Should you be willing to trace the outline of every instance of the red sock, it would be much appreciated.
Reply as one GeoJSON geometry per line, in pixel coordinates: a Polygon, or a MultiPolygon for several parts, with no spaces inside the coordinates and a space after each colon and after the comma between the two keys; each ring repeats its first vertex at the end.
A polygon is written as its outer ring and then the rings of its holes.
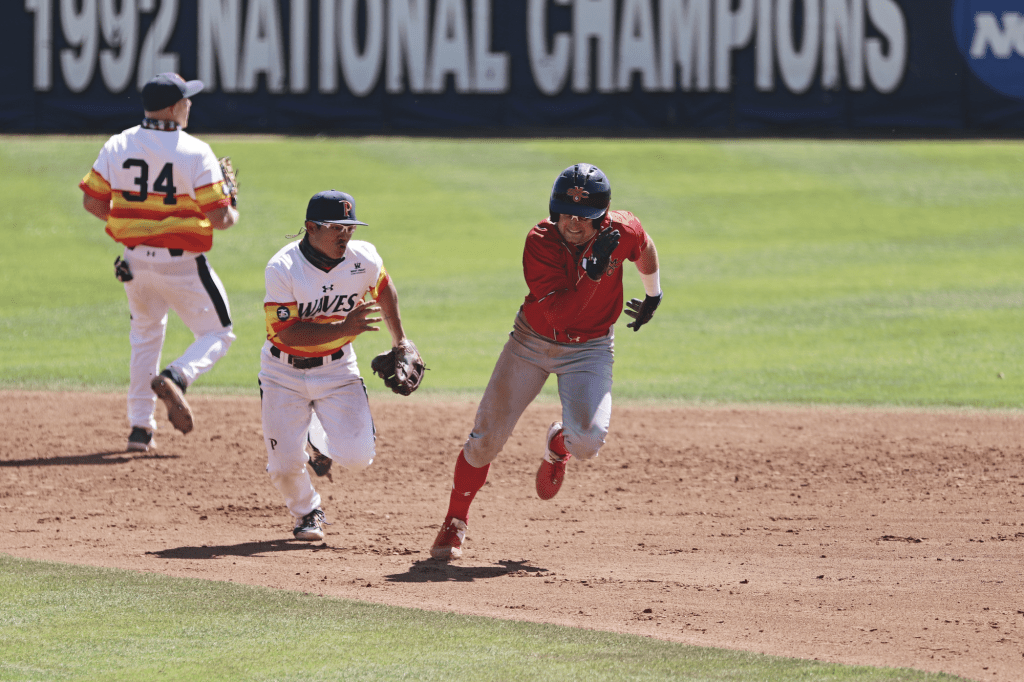
{"type": "Polygon", "coordinates": [[[469,508],[476,494],[485,483],[489,469],[489,464],[479,468],[471,466],[465,458],[463,450],[456,461],[453,486],[450,497],[450,502],[447,516],[457,518],[463,521],[467,521],[469,508]]]}
{"type": "Polygon", "coordinates": [[[569,454],[564,443],[564,431],[560,430],[550,441],[549,446],[550,450],[556,454],[564,457],[569,454]]]}

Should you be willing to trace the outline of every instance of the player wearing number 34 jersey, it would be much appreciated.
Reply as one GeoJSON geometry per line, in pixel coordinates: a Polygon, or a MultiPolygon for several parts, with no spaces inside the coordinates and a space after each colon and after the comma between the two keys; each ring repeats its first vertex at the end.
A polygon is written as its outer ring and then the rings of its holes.
{"type": "Polygon", "coordinates": [[[115,275],[124,285],[131,316],[130,338],[131,348],[128,419],[131,429],[126,450],[146,451],[154,446],[154,410],[157,397],[165,403],[172,426],[187,434],[194,426],[193,411],[183,395],[190,384],[223,357],[234,339],[226,292],[204,254],[212,248],[213,229],[227,229],[239,219],[216,156],[207,144],[186,133],[192,97],[203,89],[202,81],[186,81],[177,74],[165,73],[152,78],[141,91],[145,117],[142,123],[109,138],[81,185],[84,209],[106,223],[106,232],[125,249],[115,262],[115,275]],[[183,354],[160,372],[160,363],[169,310],[174,310],[196,338],[183,354]]]}

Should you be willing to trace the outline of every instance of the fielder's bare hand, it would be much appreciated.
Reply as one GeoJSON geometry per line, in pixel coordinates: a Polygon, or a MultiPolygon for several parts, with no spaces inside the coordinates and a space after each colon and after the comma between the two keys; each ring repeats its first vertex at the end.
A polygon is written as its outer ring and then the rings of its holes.
{"type": "Polygon", "coordinates": [[[353,336],[370,331],[377,331],[381,328],[373,325],[379,324],[384,318],[380,316],[382,307],[375,301],[371,300],[364,300],[350,311],[344,321],[331,324],[337,327],[338,336],[353,336]]]}

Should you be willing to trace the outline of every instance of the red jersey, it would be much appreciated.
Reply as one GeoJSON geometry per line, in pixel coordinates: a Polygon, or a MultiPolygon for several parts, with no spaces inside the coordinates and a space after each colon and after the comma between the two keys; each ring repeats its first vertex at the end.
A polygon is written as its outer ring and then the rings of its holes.
{"type": "Polygon", "coordinates": [[[524,276],[530,291],[521,309],[531,328],[540,335],[561,343],[579,343],[606,335],[623,310],[623,284],[622,265],[626,260],[635,262],[648,245],[649,239],[639,220],[629,211],[609,211],[610,226],[605,229],[619,229],[621,239],[612,254],[604,276],[597,283],[590,279],[581,264],[582,259],[590,255],[595,237],[581,245],[573,245],[566,242],[549,218],[533,227],[527,237],[523,257],[524,276]]]}

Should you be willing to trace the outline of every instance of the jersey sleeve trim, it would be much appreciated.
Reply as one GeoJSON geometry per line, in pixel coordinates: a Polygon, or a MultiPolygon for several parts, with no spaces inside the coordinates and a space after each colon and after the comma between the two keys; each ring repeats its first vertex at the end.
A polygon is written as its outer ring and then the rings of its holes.
{"type": "Polygon", "coordinates": [[[196,188],[196,201],[200,209],[204,213],[208,213],[217,208],[225,207],[230,205],[230,197],[226,191],[223,180],[196,188]]]}
{"type": "Polygon", "coordinates": [[[383,265],[381,267],[381,272],[375,285],[370,288],[369,294],[375,301],[379,299],[380,293],[390,282],[390,277],[383,265]]]}
{"type": "Polygon", "coordinates": [[[111,196],[112,192],[110,183],[98,172],[93,168],[83,178],[79,185],[80,189],[89,196],[101,200],[109,200],[111,196]]]}
{"type": "Polygon", "coordinates": [[[266,322],[268,340],[275,342],[275,345],[283,345],[277,337],[280,331],[292,326],[299,321],[298,310],[298,302],[293,302],[287,303],[265,302],[264,307],[266,322]]]}

